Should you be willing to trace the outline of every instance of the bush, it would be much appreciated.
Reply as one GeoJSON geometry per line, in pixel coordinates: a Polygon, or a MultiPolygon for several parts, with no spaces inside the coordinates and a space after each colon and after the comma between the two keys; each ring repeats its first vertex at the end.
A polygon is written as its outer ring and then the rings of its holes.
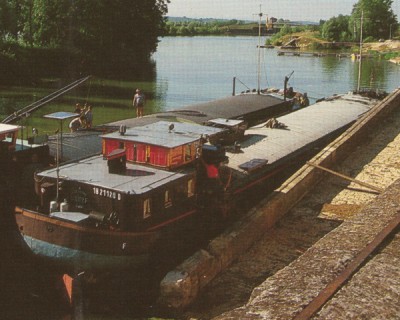
{"type": "Polygon", "coordinates": [[[363,40],[364,44],[365,43],[375,42],[376,40],[374,37],[370,36],[368,37],[367,37],[364,39],[363,40]]]}

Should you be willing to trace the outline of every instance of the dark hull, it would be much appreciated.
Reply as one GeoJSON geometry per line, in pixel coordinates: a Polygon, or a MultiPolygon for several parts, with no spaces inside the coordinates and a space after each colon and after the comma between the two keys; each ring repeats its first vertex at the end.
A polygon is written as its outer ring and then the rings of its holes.
{"type": "Polygon", "coordinates": [[[198,248],[205,241],[227,226],[228,220],[231,224],[238,217],[236,212],[248,209],[270,193],[303,164],[308,157],[315,153],[316,148],[326,142],[331,136],[317,142],[296,156],[289,159],[285,159],[273,166],[267,168],[235,189],[231,189],[223,194],[208,193],[203,197],[199,194],[199,208],[182,214],[173,219],[149,229],[147,232],[124,232],[84,227],[80,227],[73,223],[61,221],[43,214],[23,209],[16,209],[16,220],[24,240],[36,255],[43,257],[67,270],[108,270],[140,268],[147,267],[153,260],[162,260],[161,257],[171,254],[176,254],[184,247],[198,248]]]}
{"type": "Polygon", "coordinates": [[[61,221],[39,213],[17,208],[16,213],[16,221],[22,236],[34,254],[40,255],[59,264],[75,270],[78,268],[82,270],[91,269],[109,269],[123,266],[127,268],[138,267],[146,263],[148,260],[151,249],[157,241],[157,234],[153,232],[139,233],[117,232],[109,230],[101,230],[93,228],[85,228],[69,222],[61,221]]]}

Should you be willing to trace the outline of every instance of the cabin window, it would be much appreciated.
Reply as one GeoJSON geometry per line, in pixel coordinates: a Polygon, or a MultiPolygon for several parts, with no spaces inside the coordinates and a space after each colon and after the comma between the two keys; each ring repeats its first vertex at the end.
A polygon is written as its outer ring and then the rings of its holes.
{"type": "Polygon", "coordinates": [[[117,148],[121,149],[125,149],[125,145],[124,142],[119,142],[119,147],[117,148]]]}
{"type": "Polygon", "coordinates": [[[8,133],[5,138],[5,141],[11,143],[12,143],[14,139],[14,135],[12,133],[8,133]]]}
{"type": "Polygon", "coordinates": [[[194,184],[194,180],[193,179],[189,179],[187,185],[187,196],[190,197],[194,196],[195,188],[194,184]]]}
{"type": "Polygon", "coordinates": [[[185,161],[190,161],[191,159],[191,144],[187,144],[185,147],[185,161]]]}
{"type": "Polygon", "coordinates": [[[150,217],[151,215],[151,203],[150,198],[148,198],[144,200],[143,205],[143,218],[145,219],[150,217]]]}
{"type": "Polygon", "coordinates": [[[164,194],[164,204],[165,208],[171,207],[172,206],[172,202],[171,193],[169,190],[166,190],[164,194]]]}

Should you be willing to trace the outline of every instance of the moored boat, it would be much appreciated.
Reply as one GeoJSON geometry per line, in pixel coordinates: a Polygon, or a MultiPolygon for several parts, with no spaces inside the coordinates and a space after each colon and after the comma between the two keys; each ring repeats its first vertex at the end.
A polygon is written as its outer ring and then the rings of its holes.
{"type": "Polygon", "coordinates": [[[198,124],[160,121],[132,128],[121,127],[120,131],[102,136],[103,154],[71,162],[37,173],[35,177],[37,200],[31,207],[17,207],[16,220],[24,240],[35,254],[75,270],[139,267],[146,265],[152,255],[157,255],[162,250],[179,242],[191,241],[195,233],[205,233],[204,227],[217,220],[220,224],[237,206],[247,202],[252,206],[258,195],[265,196],[268,189],[278,183],[311,155],[342,132],[375,104],[376,100],[358,95],[347,94],[333,97],[267,122],[252,127],[243,132],[239,129],[243,121],[218,118],[203,125],[198,124]]]}
{"type": "Polygon", "coordinates": [[[18,139],[18,134],[20,126],[10,124],[0,123],[0,165],[2,172],[0,179],[0,191],[2,200],[11,197],[20,197],[29,198],[33,193],[33,184],[32,177],[35,170],[41,168],[47,167],[52,160],[49,154],[49,147],[47,144],[47,137],[42,135],[35,134],[27,140],[18,139]]]}

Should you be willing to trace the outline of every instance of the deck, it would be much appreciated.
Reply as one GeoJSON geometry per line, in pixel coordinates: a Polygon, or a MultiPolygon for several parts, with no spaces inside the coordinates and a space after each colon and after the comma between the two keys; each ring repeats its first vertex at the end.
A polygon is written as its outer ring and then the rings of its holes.
{"type": "Polygon", "coordinates": [[[254,159],[265,159],[271,165],[292,154],[298,150],[312,143],[317,139],[327,136],[344,127],[356,120],[363,114],[369,110],[374,100],[357,96],[351,94],[347,94],[331,100],[326,100],[302,109],[277,118],[277,120],[285,125],[286,129],[268,128],[262,124],[246,130],[245,136],[245,140],[241,142],[242,152],[238,153],[229,154],[230,160],[228,166],[235,170],[241,171],[239,166],[254,159]]]}

